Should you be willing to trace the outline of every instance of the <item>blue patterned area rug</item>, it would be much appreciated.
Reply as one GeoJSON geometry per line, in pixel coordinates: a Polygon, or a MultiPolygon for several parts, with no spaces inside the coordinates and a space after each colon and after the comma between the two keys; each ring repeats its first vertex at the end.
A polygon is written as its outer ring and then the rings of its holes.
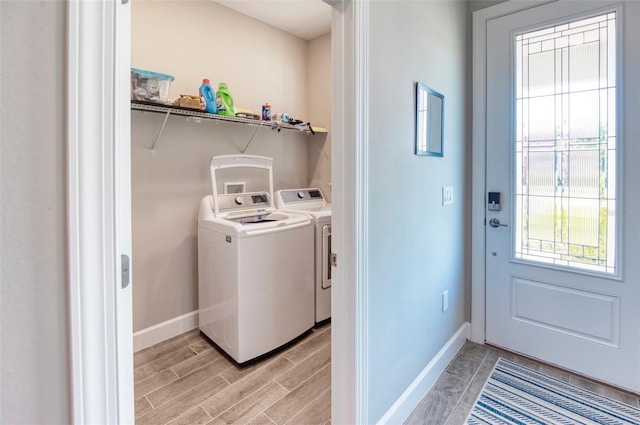
{"type": "Polygon", "coordinates": [[[631,424],[640,425],[640,409],[619,402],[582,389],[500,358],[465,423],[469,425],[488,424],[537,424],[560,424],[564,425],[583,424],[631,424]]]}

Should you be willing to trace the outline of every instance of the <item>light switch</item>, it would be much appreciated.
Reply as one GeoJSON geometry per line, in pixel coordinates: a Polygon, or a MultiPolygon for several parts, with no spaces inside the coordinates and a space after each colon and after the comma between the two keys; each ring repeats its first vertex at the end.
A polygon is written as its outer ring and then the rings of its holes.
{"type": "Polygon", "coordinates": [[[453,187],[449,186],[447,187],[443,187],[442,190],[442,204],[443,206],[453,204],[453,187]]]}
{"type": "Polygon", "coordinates": [[[448,290],[445,290],[442,294],[442,312],[446,312],[448,308],[448,290]]]}

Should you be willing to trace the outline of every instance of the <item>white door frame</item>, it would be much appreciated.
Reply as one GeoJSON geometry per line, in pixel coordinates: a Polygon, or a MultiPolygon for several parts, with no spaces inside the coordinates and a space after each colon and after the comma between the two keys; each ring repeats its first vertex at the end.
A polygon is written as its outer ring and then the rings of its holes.
{"type": "Polygon", "coordinates": [[[367,367],[367,220],[367,195],[368,180],[367,157],[368,99],[368,52],[369,0],[344,0],[334,7],[332,23],[332,158],[332,249],[337,255],[337,266],[332,273],[332,416],[332,422],[338,424],[368,424],[367,387],[366,373],[367,367]]]}
{"type": "Polygon", "coordinates": [[[72,411],[73,423],[134,423],[132,316],[132,285],[122,289],[121,255],[131,256],[130,177],[130,126],[129,95],[130,8],[126,0],[112,1],[75,0],[67,2],[67,181],[70,353],[72,411]]]}
{"type": "Polygon", "coordinates": [[[472,250],[471,315],[471,341],[484,345],[486,332],[485,321],[486,292],[485,247],[486,228],[485,224],[486,200],[486,150],[487,146],[486,135],[486,57],[487,45],[486,28],[489,20],[535,7],[557,0],[540,0],[536,1],[508,1],[473,13],[472,23],[473,27],[472,58],[473,79],[472,130],[472,250]]]}
{"type": "MultiPolygon", "coordinates": [[[[69,304],[70,317],[73,423],[134,423],[132,318],[131,285],[121,290],[121,254],[131,255],[130,184],[130,121],[129,99],[130,7],[127,0],[111,1],[76,0],[68,2],[67,113],[68,137],[68,172],[69,304]]],[[[332,422],[337,423],[367,423],[366,340],[366,241],[367,169],[366,142],[368,99],[368,0],[343,0],[334,7],[332,28],[335,33],[332,37],[334,119],[333,128],[333,196],[334,250],[338,255],[338,267],[334,270],[332,348],[332,422]]]]}

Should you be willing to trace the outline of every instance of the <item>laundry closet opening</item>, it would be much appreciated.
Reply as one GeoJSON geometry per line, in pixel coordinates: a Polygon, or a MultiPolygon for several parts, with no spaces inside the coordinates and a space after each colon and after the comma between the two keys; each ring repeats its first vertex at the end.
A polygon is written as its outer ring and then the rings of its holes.
{"type": "MultiPolygon", "coordinates": [[[[168,95],[170,101],[184,95],[197,96],[202,79],[209,79],[214,90],[221,83],[226,83],[236,108],[260,114],[262,105],[269,102],[273,115],[284,114],[327,131],[313,134],[305,129],[272,129],[272,122],[259,125],[186,116],[171,112],[133,109],[131,115],[132,251],[133,289],[134,377],[136,384],[136,415],[170,398],[169,394],[150,401],[148,389],[161,387],[183,377],[181,373],[162,367],[179,358],[197,357],[199,347],[188,344],[169,354],[151,351],[180,339],[185,332],[198,333],[198,211],[202,198],[212,193],[210,161],[213,156],[241,154],[273,158],[273,189],[318,188],[331,203],[331,61],[330,6],[318,0],[318,5],[326,10],[326,28],[307,40],[227,7],[234,2],[194,1],[157,1],[135,0],[131,3],[131,67],[173,75],[168,95]]],[[[278,1],[259,2],[262,8],[274,9],[278,1]]],[[[236,175],[228,184],[247,183],[242,175],[236,175]]]]}

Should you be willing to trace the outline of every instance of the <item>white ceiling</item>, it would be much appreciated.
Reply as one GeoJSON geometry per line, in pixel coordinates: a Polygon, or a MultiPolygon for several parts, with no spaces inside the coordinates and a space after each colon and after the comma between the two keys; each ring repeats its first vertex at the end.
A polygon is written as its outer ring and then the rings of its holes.
{"type": "Polygon", "coordinates": [[[331,26],[331,7],[322,0],[213,0],[218,3],[273,26],[303,39],[310,40],[330,32],[331,26]]]}

